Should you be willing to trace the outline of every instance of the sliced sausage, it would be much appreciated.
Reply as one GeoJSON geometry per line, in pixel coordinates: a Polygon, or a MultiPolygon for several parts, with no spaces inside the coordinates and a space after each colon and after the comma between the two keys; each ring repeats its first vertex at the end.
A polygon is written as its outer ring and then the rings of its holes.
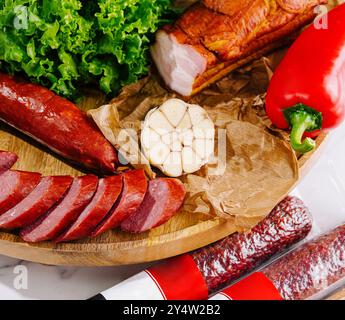
{"type": "Polygon", "coordinates": [[[57,242],[75,240],[87,237],[91,235],[91,233],[100,222],[111,209],[114,205],[122,190],[122,176],[114,176],[102,179],[100,179],[98,187],[95,195],[92,200],[89,204],[79,216],[75,222],[55,241],[57,242]]]}
{"type": "Polygon", "coordinates": [[[10,169],[16,162],[18,160],[18,156],[15,154],[11,152],[4,151],[0,151],[0,174],[10,169]]]}
{"type": "Polygon", "coordinates": [[[98,178],[93,175],[87,175],[79,178],[75,178],[68,192],[64,198],[51,212],[39,219],[31,225],[23,229],[20,233],[23,240],[29,242],[36,242],[54,239],[70,225],[74,222],[82,211],[90,202],[97,188],[98,182],[98,178]]]}
{"type": "Polygon", "coordinates": [[[168,220],[175,214],[176,214],[183,204],[186,192],[183,183],[177,179],[165,178],[159,178],[149,182],[148,190],[142,203],[139,209],[126,220],[122,222],[121,227],[122,230],[134,233],[144,232],[160,225],[164,223],[168,220]]]}
{"type": "Polygon", "coordinates": [[[132,170],[127,172],[123,174],[123,190],[121,196],[119,200],[109,213],[92,234],[92,236],[96,236],[120,225],[122,221],[123,221],[129,217],[135,212],[137,211],[143,200],[147,189],[147,181],[144,170],[140,169],[138,170],[132,170]]]}
{"type": "Polygon", "coordinates": [[[0,175],[0,215],[4,213],[13,207],[25,198],[37,185],[41,179],[41,174],[29,172],[9,170],[0,175]]]}
{"type": "Polygon", "coordinates": [[[31,193],[14,207],[9,210],[0,216],[0,228],[11,230],[11,229],[22,228],[31,224],[53,207],[65,194],[69,188],[74,178],[67,176],[52,176],[50,177],[44,177],[41,181],[31,193]]]}
{"type": "Polygon", "coordinates": [[[52,91],[37,85],[20,81],[7,75],[0,73],[0,120],[1,120],[45,145],[65,158],[91,169],[105,173],[113,173],[118,160],[116,151],[112,145],[108,142],[91,119],[75,105],[71,102],[54,94],[52,91]]]}

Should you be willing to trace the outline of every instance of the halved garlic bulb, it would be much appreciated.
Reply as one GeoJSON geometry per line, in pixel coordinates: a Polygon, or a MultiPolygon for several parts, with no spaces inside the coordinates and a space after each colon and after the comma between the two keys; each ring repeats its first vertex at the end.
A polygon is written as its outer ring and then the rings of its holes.
{"type": "Polygon", "coordinates": [[[148,158],[150,163],[158,168],[165,174],[172,177],[178,177],[184,174],[192,173],[197,171],[210,160],[213,155],[214,149],[215,126],[204,109],[197,105],[190,105],[179,99],[170,99],[160,106],[148,112],[145,119],[141,135],[141,142],[144,154],[148,158]]]}

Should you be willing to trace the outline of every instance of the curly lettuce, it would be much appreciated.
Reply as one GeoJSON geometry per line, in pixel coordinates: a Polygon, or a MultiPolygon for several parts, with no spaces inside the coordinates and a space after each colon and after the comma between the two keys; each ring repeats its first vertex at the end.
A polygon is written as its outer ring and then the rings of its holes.
{"type": "Polygon", "coordinates": [[[150,62],[149,55],[149,45],[153,35],[158,28],[175,17],[177,12],[173,9],[171,0],[18,0],[0,0],[0,69],[11,74],[20,72],[26,74],[31,81],[44,85],[58,94],[74,100],[80,96],[80,87],[87,85],[97,86],[107,94],[116,94],[120,88],[137,80],[148,72],[150,62]]]}

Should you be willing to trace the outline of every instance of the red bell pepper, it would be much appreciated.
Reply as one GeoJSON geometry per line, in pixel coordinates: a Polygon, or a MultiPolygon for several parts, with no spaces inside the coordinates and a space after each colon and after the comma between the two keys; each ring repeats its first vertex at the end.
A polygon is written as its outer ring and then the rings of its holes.
{"type": "Polygon", "coordinates": [[[277,127],[283,129],[291,128],[291,145],[297,152],[304,153],[310,151],[315,148],[315,141],[310,137],[315,130],[332,128],[340,124],[345,114],[345,3],[328,12],[328,26],[324,29],[317,29],[313,23],[297,38],[276,70],[269,85],[266,101],[266,111],[273,124],[277,127]]]}

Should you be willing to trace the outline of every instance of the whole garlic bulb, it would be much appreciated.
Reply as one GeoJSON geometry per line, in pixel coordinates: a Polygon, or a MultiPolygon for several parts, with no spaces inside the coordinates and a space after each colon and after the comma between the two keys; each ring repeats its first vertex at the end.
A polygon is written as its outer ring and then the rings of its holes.
{"type": "Polygon", "coordinates": [[[215,129],[214,124],[204,109],[197,105],[188,104],[181,100],[177,99],[170,99],[160,106],[149,111],[145,118],[141,136],[141,142],[144,154],[152,165],[158,168],[166,175],[172,177],[176,177],[198,171],[202,166],[208,163],[214,152],[214,143],[215,129]]]}

